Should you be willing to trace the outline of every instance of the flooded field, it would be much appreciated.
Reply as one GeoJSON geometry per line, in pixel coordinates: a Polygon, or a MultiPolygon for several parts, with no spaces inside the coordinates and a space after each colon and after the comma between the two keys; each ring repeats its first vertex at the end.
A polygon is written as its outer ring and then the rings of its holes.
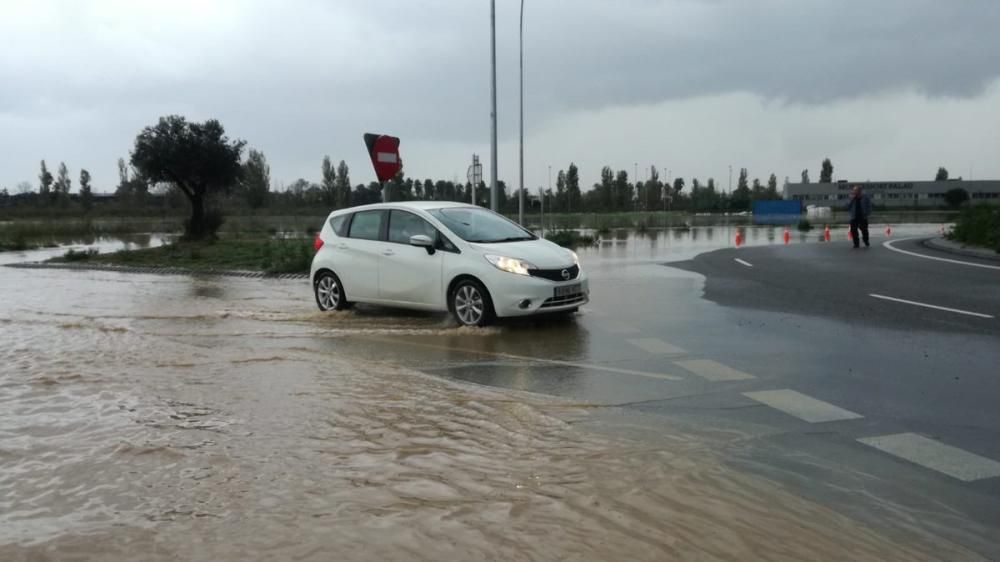
{"type": "MultiPolygon", "coordinates": [[[[682,428],[659,430],[654,438],[590,430],[596,423],[592,404],[463,383],[422,373],[417,367],[379,349],[393,341],[481,340],[481,349],[494,349],[529,332],[558,357],[586,359],[590,344],[586,327],[539,327],[508,325],[482,330],[458,329],[444,316],[372,309],[330,314],[317,313],[307,282],[0,268],[0,560],[325,559],[384,560],[388,559],[895,560],[974,559],[970,554],[932,536],[885,534],[721,462],[711,444],[682,428]]],[[[624,262],[665,261],[731,243],[732,231],[718,227],[615,236],[580,254],[598,284],[624,262]]],[[[768,228],[747,234],[749,244],[773,243],[781,230],[768,228]]],[[[18,259],[42,259],[55,249],[17,255],[18,259]]]]}

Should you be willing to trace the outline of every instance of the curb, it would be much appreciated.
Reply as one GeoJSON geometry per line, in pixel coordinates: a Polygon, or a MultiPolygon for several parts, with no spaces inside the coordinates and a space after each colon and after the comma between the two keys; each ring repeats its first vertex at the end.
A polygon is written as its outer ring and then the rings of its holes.
{"type": "Polygon", "coordinates": [[[33,262],[21,263],[3,264],[7,267],[22,269],[47,269],[85,271],[95,271],[121,273],[168,275],[218,276],[263,279],[296,280],[305,280],[309,278],[309,274],[301,273],[274,274],[257,271],[229,270],[197,270],[175,267],[118,266],[114,265],[33,262]]]}
{"type": "Polygon", "coordinates": [[[986,260],[1000,262],[1000,253],[995,252],[987,248],[972,246],[967,246],[954,242],[939,237],[926,239],[920,242],[921,245],[930,249],[967,257],[971,257],[986,260]]]}

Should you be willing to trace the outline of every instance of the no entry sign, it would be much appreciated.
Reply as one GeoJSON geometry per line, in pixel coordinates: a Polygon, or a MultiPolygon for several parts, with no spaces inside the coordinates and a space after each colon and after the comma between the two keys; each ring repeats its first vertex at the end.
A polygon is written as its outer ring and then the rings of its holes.
{"type": "Polygon", "coordinates": [[[400,139],[394,136],[365,133],[364,138],[378,181],[384,182],[395,176],[402,169],[402,163],[399,153],[399,148],[400,139]]]}

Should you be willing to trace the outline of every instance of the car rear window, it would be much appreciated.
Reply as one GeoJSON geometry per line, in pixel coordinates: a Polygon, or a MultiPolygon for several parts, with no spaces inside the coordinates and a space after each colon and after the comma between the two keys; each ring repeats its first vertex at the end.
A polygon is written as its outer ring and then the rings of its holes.
{"type": "Polygon", "coordinates": [[[346,214],[331,218],[329,222],[332,229],[337,236],[341,237],[345,237],[347,233],[346,230],[348,223],[348,218],[352,215],[346,214]]]}
{"type": "Polygon", "coordinates": [[[363,211],[354,214],[353,219],[350,224],[350,230],[349,237],[358,239],[377,240],[380,238],[383,218],[387,211],[376,210],[374,211],[363,211]]]}

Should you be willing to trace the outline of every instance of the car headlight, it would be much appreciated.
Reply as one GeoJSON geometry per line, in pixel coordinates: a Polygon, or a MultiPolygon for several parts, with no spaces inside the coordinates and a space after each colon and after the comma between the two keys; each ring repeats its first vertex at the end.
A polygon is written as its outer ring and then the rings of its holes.
{"type": "Polygon", "coordinates": [[[580,262],[579,263],[579,258],[576,252],[571,250],[570,253],[573,263],[573,264],[578,266],[580,262]]]}
{"type": "Polygon", "coordinates": [[[502,256],[492,255],[485,255],[486,260],[499,269],[508,272],[523,275],[529,275],[529,270],[536,269],[534,265],[524,260],[502,256]]]}

